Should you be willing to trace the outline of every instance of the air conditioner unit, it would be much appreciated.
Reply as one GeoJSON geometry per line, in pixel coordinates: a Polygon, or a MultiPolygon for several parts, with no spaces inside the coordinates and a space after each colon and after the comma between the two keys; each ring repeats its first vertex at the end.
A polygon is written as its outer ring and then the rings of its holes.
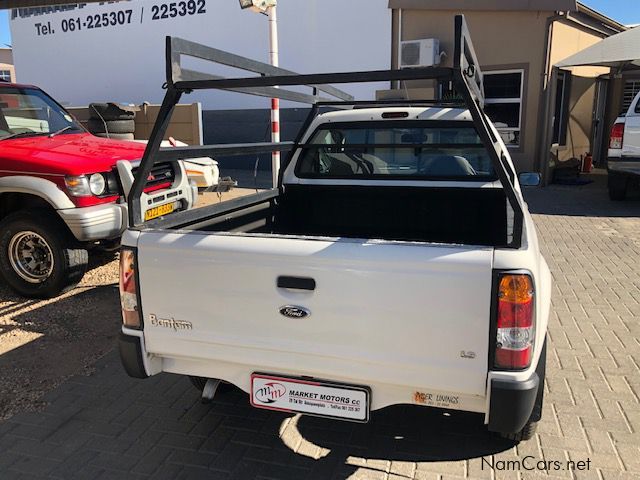
{"type": "Polygon", "coordinates": [[[440,50],[439,39],[420,39],[422,40],[402,41],[401,43],[400,68],[422,67],[429,67],[440,64],[440,50]]]}

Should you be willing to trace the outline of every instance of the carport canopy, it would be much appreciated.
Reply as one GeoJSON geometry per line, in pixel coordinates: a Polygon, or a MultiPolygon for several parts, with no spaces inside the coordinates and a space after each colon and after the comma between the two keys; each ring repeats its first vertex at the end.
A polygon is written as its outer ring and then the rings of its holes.
{"type": "Polygon", "coordinates": [[[621,68],[630,66],[640,67],[640,27],[636,27],[605,39],[575,54],[556,64],[555,67],[562,68],[566,67],[587,66],[599,66],[617,68],[621,68]]]}

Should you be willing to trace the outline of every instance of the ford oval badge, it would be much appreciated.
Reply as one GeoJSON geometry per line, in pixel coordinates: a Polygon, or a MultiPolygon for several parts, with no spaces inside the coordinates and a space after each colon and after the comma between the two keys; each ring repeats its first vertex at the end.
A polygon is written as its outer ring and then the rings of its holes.
{"type": "Polygon", "coordinates": [[[295,306],[287,305],[289,306],[284,306],[279,309],[280,314],[288,318],[299,319],[305,318],[311,315],[311,312],[307,309],[303,307],[295,306]]]}

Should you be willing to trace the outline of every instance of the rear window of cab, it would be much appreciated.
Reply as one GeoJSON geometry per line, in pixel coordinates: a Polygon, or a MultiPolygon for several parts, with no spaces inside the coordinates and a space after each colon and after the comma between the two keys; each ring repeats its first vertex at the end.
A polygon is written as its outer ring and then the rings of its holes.
{"type": "Polygon", "coordinates": [[[319,126],[306,144],[302,146],[295,174],[300,178],[321,178],[340,179],[363,178],[390,178],[487,181],[496,179],[490,157],[473,124],[467,121],[383,121],[379,122],[368,121],[348,123],[329,123],[319,126]]]}

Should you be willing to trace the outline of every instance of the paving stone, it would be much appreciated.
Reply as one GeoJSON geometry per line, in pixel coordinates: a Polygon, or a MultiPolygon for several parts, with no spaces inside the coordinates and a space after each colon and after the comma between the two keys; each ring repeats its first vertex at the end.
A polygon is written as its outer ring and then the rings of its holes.
{"type": "MultiPolygon", "coordinates": [[[[228,478],[231,480],[241,480],[259,478],[259,475],[262,468],[262,463],[250,461],[242,458],[236,465],[233,471],[229,474],[228,478]]],[[[215,472],[225,476],[227,474],[220,472],[215,472]]]]}
{"type": "Polygon", "coordinates": [[[140,458],[137,464],[132,468],[132,472],[150,475],[159,470],[163,470],[165,466],[168,462],[173,451],[170,447],[162,446],[154,446],[147,454],[140,458]]]}
{"type": "Polygon", "coordinates": [[[49,474],[53,478],[65,480],[70,477],[77,474],[80,469],[85,467],[89,462],[99,454],[99,452],[88,450],[81,450],[70,455],[53,469],[49,474]]]}
{"type": "Polygon", "coordinates": [[[153,476],[146,478],[151,478],[154,480],[174,480],[178,478],[181,473],[183,469],[183,465],[169,464],[161,464],[160,469],[153,474],[153,476]]]}
{"type": "Polygon", "coordinates": [[[183,451],[177,451],[173,452],[169,460],[173,464],[192,466],[202,468],[209,468],[217,456],[214,454],[203,452],[185,450],[183,451]]]}
{"type": "Polygon", "coordinates": [[[200,437],[186,435],[173,433],[165,434],[159,439],[159,444],[179,449],[193,450],[197,450],[204,442],[204,438],[200,437]]]}
{"type": "Polygon", "coordinates": [[[228,443],[226,447],[221,452],[210,466],[211,469],[217,470],[229,473],[233,472],[238,461],[244,458],[245,454],[250,450],[250,447],[240,444],[228,443]]]}
{"type": "Polygon", "coordinates": [[[116,454],[108,452],[101,452],[90,461],[91,466],[100,467],[110,470],[129,472],[132,468],[138,464],[139,459],[130,455],[116,454]]]}
{"type": "Polygon", "coordinates": [[[24,457],[12,463],[9,469],[18,472],[29,475],[38,476],[46,476],[60,464],[59,462],[42,457],[24,457]]]}
{"type": "Polygon", "coordinates": [[[26,456],[11,452],[3,451],[0,455],[0,472],[4,472],[8,471],[9,467],[10,467],[17,462],[23,460],[26,456]]]}

